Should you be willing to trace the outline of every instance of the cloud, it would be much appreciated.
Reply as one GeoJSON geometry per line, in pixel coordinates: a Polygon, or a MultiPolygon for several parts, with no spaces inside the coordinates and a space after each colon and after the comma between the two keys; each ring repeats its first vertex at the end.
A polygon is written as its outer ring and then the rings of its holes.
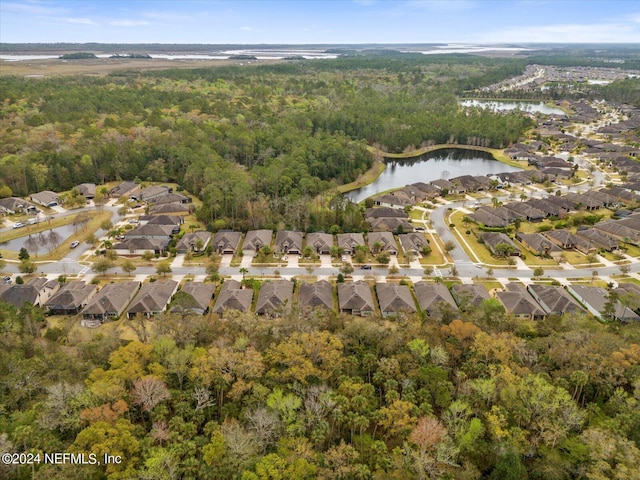
{"type": "Polygon", "coordinates": [[[7,12],[34,15],[57,15],[67,13],[69,9],[63,8],[50,7],[37,4],[13,3],[5,3],[1,5],[1,10],[7,12]]]}
{"type": "Polygon", "coordinates": [[[110,20],[109,25],[113,26],[130,27],[143,26],[147,26],[151,24],[151,23],[147,21],[128,20],[124,19],[126,20],[117,20],[111,21],[110,20]]]}
{"type": "Polygon", "coordinates": [[[458,0],[454,1],[448,0],[408,0],[402,3],[404,8],[413,9],[419,9],[442,12],[469,10],[478,6],[478,2],[471,0],[458,0]]]}
{"type": "Polygon", "coordinates": [[[490,33],[481,35],[476,41],[492,43],[517,42],[540,43],[611,43],[633,43],[640,42],[640,29],[634,25],[622,23],[604,23],[600,24],[564,24],[529,26],[512,26],[502,29],[497,29],[490,33]]]}
{"type": "Polygon", "coordinates": [[[98,23],[90,19],[86,18],[69,18],[68,17],[67,22],[74,24],[96,26],[99,24],[98,23]]]}
{"type": "Polygon", "coordinates": [[[252,27],[248,26],[245,26],[241,27],[241,30],[246,31],[252,31],[255,29],[252,27]]]}

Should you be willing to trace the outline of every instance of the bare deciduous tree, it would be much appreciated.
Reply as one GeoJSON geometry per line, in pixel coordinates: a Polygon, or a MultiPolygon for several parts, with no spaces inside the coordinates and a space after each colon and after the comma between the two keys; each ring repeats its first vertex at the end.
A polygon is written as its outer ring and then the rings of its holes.
{"type": "Polygon", "coordinates": [[[149,412],[160,402],[170,397],[170,393],[163,381],[153,376],[147,376],[135,381],[132,393],[133,403],[141,406],[143,411],[149,412]]]}

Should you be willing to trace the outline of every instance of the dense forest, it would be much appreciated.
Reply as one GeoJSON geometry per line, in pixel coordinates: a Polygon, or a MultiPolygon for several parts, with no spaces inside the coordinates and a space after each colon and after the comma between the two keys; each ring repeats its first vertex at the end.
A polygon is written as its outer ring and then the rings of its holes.
{"type": "Polygon", "coordinates": [[[456,94],[464,89],[490,84],[521,72],[524,63],[467,56],[431,59],[421,55],[386,54],[321,61],[292,61],[274,65],[136,73],[126,72],[104,78],[77,77],[30,79],[3,77],[0,84],[0,180],[14,195],[24,195],[44,189],[65,190],[83,182],[104,182],[122,179],[176,182],[205,201],[197,215],[216,228],[227,226],[237,228],[288,226],[308,229],[327,228],[338,222],[347,230],[360,228],[313,200],[340,184],[351,182],[370,167],[374,159],[366,147],[373,144],[394,153],[429,143],[454,143],[504,147],[518,140],[532,122],[520,113],[497,115],[484,110],[464,111],[459,108],[456,94]]]}
{"type": "Polygon", "coordinates": [[[123,463],[104,465],[0,465],[0,477],[12,479],[201,479],[286,480],[309,479],[566,479],[637,479],[640,460],[640,325],[603,325],[588,317],[567,315],[534,323],[513,320],[490,299],[479,308],[470,308],[458,319],[446,313],[441,320],[411,316],[390,320],[345,316],[330,312],[294,310],[283,317],[267,320],[247,314],[227,318],[162,315],[152,321],[138,319],[127,323],[139,340],[121,343],[114,335],[95,331],[83,340],[70,333],[73,317],[40,335],[45,320],[40,310],[25,306],[20,312],[6,306],[0,309],[0,445],[5,452],[63,452],[120,455],[123,463]]]}

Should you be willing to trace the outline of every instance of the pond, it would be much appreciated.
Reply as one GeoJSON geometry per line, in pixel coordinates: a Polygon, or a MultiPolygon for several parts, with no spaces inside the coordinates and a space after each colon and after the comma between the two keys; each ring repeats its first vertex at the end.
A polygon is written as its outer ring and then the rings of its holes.
{"type": "Polygon", "coordinates": [[[518,171],[519,168],[510,166],[495,160],[491,154],[487,152],[456,148],[432,151],[421,156],[404,159],[386,159],[386,167],[384,171],[376,181],[362,188],[348,192],[345,195],[354,202],[359,202],[378,193],[392,189],[399,188],[412,183],[421,182],[425,183],[445,177],[449,179],[463,175],[484,175],[496,173],[518,171]]]}
{"type": "MultiPolygon", "coordinates": [[[[54,247],[56,243],[59,244],[66,240],[70,236],[76,233],[77,228],[72,225],[67,225],[52,229],[55,234],[52,239],[49,229],[42,232],[31,235],[31,241],[29,235],[17,238],[7,242],[0,243],[0,248],[12,251],[18,251],[24,246],[30,253],[35,256],[36,250],[39,255],[49,253],[54,247]]],[[[27,226],[22,229],[28,229],[33,227],[27,226]]],[[[28,233],[26,230],[24,233],[28,233]]]]}
{"type": "Polygon", "coordinates": [[[565,114],[560,108],[550,107],[543,102],[515,102],[495,101],[465,100],[460,102],[460,105],[466,107],[477,107],[489,109],[495,111],[506,111],[518,109],[530,113],[540,113],[549,115],[553,114],[555,115],[564,116],[565,114]]]}

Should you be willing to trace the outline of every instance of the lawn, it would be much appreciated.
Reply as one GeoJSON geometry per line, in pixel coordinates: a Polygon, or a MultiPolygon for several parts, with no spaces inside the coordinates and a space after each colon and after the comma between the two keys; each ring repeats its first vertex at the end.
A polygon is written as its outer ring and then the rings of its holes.
{"type": "Polygon", "coordinates": [[[495,289],[500,290],[503,288],[501,283],[496,281],[488,280],[486,280],[482,278],[474,278],[473,281],[476,284],[481,285],[489,292],[490,292],[495,289]]]}
{"type": "Polygon", "coordinates": [[[479,235],[480,231],[475,224],[469,223],[466,227],[461,220],[467,215],[463,212],[457,211],[450,215],[448,222],[454,224],[461,229],[456,228],[452,229],[452,233],[457,237],[460,243],[472,261],[478,261],[485,264],[500,266],[508,266],[507,259],[493,257],[490,252],[483,244],[479,243],[476,237],[473,233],[475,232],[479,235]],[[469,229],[472,233],[468,235],[465,232],[469,229]]]}
{"type": "Polygon", "coordinates": [[[427,233],[427,239],[429,240],[432,250],[430,254],[425,257],[421,257],[419,260],[422,265],[443,265],[448,262],[444,258],[440,252],[436,243],[443,249],[442,243],[440,239],[429,233],[427,233]]]}

